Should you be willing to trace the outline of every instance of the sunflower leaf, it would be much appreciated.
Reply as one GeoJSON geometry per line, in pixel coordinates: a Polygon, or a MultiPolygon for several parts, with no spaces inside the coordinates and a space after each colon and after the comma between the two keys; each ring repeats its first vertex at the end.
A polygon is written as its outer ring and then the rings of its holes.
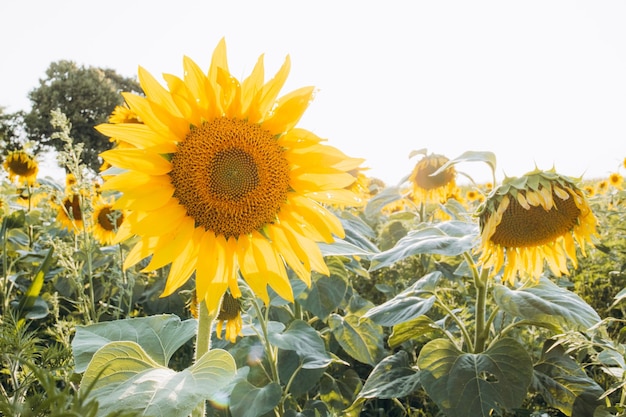
{"type": "Polygon", "coordinates": [[[395,354],[385,358],[377,364],[369,375],[362,389],[358,394],[358,398],[372,398],[387,399],[404,397],[409,395],[419,387],[420,383],[420,372],[409,365],[409,357],[406,351],[400,351],[395,354]]]}
{"type": "Polygon", "coordinates": [[[295,351],[298,355],[303,363],[302,368],[307,369],[311,369],[324,368],[332,362],[332,358],[325,348],[324,342],[316,330],[304,321],[295,319],[283,333],[269,333],[268,338],[271,343],[281,349],[295,351]]]}
{"type": "Polygon", "coordinates": [[[383,252],[377,254],[372,257],[371,261],[370,272],[393,264],[412,255],[423,254],[437,254],[449,256],[456,256],[470,250],[474,246],[476,237],[478,232],[477,225],[471,223],[459,221],[450,221],[442,223],[426,225],[424,228],[410,232],[404,237],[398,241],[394,247],[383,252]]]}
{"type": "Polygon", "coordinates": [[[86,370],[95,353],[101,348],[110,342],[117,341],[130,341],[138,343],[149,356],[160,365],[166,366],[174,352],[183,345],[195,335],[197,325],[196,320],[192,319],[181,322],[180,317],[173,315],[157,315],[153,316],[104,322],[85,326],[77,326],[76,334],[72,342],[72,348],[75,364],[75,371],[80,374],[86,370]]]}
{"type": "Polygon", "coordinates": [[[230,400],[230,404],[229,410],[233,417],[258,417],[272,410],[281,400],[282,390],[279,384],[272,382],[265,386],[260,388],[256,387],[247,381],[244,380],[237,383],[232,392],[230,400]]]}
{"type": "Polygon", "coordinates": [[[86,370],[81,383],[81,389],[89,388],[88,397],[98,401],[100,415],[108,415],[115,412],[138,411],[143,415],[157,417],[188,416],[199,403],[206,400],[218,400],[223,393],[223,389],[231,383],[236,375],[236,363],[228,352],[218,349],[211,350],[204,355],[191,367],[179,372],[167,368],[158,364],[135,342],[119,341],[109,343],[97,351],[86,370]]]}
{"type": "Polygon", "coordinates": [[[493,152],[485,151],[466,151],[461,155],[447,162],[430,175],[434,176],[444,171],[451,166],[464,162],[484,162],[488,164],[491,170],[495,173],[496,167],[496,157],[493,152]]]}
{"type": "Polygon", "coordinates": [[[383,328],[369,319],[350,314],[345,317],[335,314],[331,314],[328,319],[328,323],[333,335],[337,340],[343,349],[352,357],[360,362],[375,366],[382,355],[383,349],[383,328]]]}
{"type": "Polygon", "coordinates": [[[536,285],[515,290],[503,285],[496,285],[493,290],[495,302],[506,312],[516,317],[538,323],[544,323],[549,326],[557,326],[558,330],[586,330],[597,324],[601,319],[595,310],[576,294],[558,286],[546,278],[542,278],[536,285]]]}
{"type": "Polygon", "coordinates": [[[418,365],[420,369],[420,382],[430,397],[448,417],[484,417],[491,416],[494,409],[497,413],[503,408],[509,410],[520,406],[526,397],[528,387],[531,382],[533,369],[531,359],[523,346],[512,338],[504,338],[497,341],[485,352],[477,354],[465,353],[461,351],[448,339],[437,339],[430,342],[423,347],[418,358],[418,365]]]}

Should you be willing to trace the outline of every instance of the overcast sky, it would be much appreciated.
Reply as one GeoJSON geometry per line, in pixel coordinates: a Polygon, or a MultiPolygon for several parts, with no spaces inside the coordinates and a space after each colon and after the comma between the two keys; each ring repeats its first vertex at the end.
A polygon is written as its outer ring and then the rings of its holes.
{"type": "MultiPolygon", "coordinates": [[[[622,0],[438,1],[270,1],[113,0],[103,1],[29,0],[1,0],[0,5],[0,39],[2,62],[0,69],[0,104],[6,111],[29,110],[28,91],[36,87],[51,62],[67,58],[82,65],[112,68],[124,76],[134,77],[140,64],[160,79],[161,72],[182,75],[182,55],[188,55],[205,69],[218,39],[226,37],[231,72],[240,79],[248,75],[260,54],[265,53],[266,76],[273,75],[288,53],[292,60],[292,70],[283,93],[308,84],[320,89],[299,126],[311,130],[351,156],[365,158],[371,174],[392,185],[410,172],[415,161],[408,158],[411,151],[424,148],[453,158],[469,150],[494,152],[497,158],[497,177],[522,175],[536,166],[548,170],[554,165],[561,174],[591,178],[615,172],[626,156],[626,2],[622,0]]],[[[467,163],[458,167],[483,182],[491,177],[485,164],[467,163]]]]}

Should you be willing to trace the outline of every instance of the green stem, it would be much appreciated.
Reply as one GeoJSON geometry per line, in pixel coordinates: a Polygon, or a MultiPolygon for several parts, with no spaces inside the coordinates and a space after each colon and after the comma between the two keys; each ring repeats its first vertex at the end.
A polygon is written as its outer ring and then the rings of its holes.
{"type": "Polygon", "coordinates": [[[480,273],[475,275],[474,284],[477,292],[475,312],[476,318],[475,332],[474,353],[480,353],[485,350],[488,333],[486,314],[486,305],[488,286],[488,274],[487,269],[482,269],[480,273]]]}
{"type": "MultiPolygon", "coordinates": [[[[218,307],[215,313],[210,313],[207,308],[206,304],[203,300],[198,303],[198,324],[196,340],[195,361],[196,362],[205,354],[211,350],[211,335],[213,322],[217,316],[218,307]]],[[[204,417],[206,404],[203,400],[192,413],[192,417],[204,417]]]]}
{"type": "Polygon", "coordinates": [[[461,331],[463,336],[463,339],[468,348],[468,351],[472,352],[474,349],[472,342],[472,339],[469,334],[466,327],[462,321],[456,316],[452,310],[448,308],[446,304],[435,294],[436,299],[437,303],[444,311],[457,325],[461,331]]]}

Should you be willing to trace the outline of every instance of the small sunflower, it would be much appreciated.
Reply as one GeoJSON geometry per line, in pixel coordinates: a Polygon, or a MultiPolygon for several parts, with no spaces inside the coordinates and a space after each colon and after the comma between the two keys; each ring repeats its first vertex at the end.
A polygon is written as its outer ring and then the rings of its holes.
{"type": "Polygon", "coordinates": [[[415,202],[434,202],[443,203],[456,191],[456,171],[454,166],[450,166],[436,175],[431,175],[449,161],[446,156],[435,154],[424,155],[415,166],[408,180],[412,183],[412,196],[415,202]]]}
{"type": "Polygon", "coordinates": [[[78,231],[83,229],[84,225],[84,221],[81,206],[81,195],[74,193],[68,193],[63,198],[61,202],[56,204],[57,208],[57,219],[65,229],[72,231],[78,231]]]}
{"type": "Polygon", "coordinates": [[[585,244],[592,245],[591,238],[597,235],[596,228],[597,220],[590,208],[582,191],[577,187],[572,179],[558,174],[554,170],[548,171],[535,170],[519,178],[506,178],[500,187],[496,188],[478,210],[481,234],[481,252],[479,263],[492,268],[497,273],[504,264],[503,280],[513,284],[518,274],[528,276],[535,280],[542,274],[545,260],[556,277],[568,273],[567,259],[577,266],[575,241],[585,257],[585,244]]]}
{"type": "Polygon", "coordinates": [[[596,185],[596,193],[599,194],[604,194],[608,191],[609,185],[609,184],[608,180],[600,180],[596,185]]]}
{"type": "Polygon", "coordinates": [[[225,324],[225,339],[234,344],[241,332],[243,325],[241,314],[241,304],[240,299],[233,297],[228,291],[224,295],[220,310],[217,317],[216,332],[216,336],[221,339],[222,331],[225,324]]]}
{"type": "Polygon", "coordinates": [[[145,270],[150,271],[171,264],[163,296],[171,295],[195,273],[198,300],[205,301],[210,312],[215,312],[226,289],[237,299],[241,294],[238,284],[239,272],[256,295],[269,303],[268,285],[286,300],[293,300],[293,295],[285,264],[302,280],[309,285],[311,271],[329,274],[317,242],[332,242],[335,236],[344,237],[343,225],[324,205],[355,205],[361,202],[348,188],[356,179],[348,172],[359,167],[363,160],[348,157],[312,133],[296,126],[313,97],[314,87],[304,87],[277,98],[290,69],[290,61],[288,57],[273,79],[265,84],[263,60],[261,56],[249,76],[240,83],[228,70],[225,42],[222,40],[215,49],[209,70],[205,72],[187,56],[183,58],[184,78],[165,73],[166,89],[143,68],[139,68],[139,80],[146,97],[123,92],[126,103],[143,123],[102,124],[97,127],[101,133],[131,144],[132,148],[115,148],[101,154],[105,161],[124,171],[107,177],[102,190],[116,190],[123,193],[113,207],[129,212],[117,240],[136,235],[140,237],[124,264],[126,268],[151,255],[151,260],[145,270]]]}
{"type": "Polygon", "coordinates": [[[617,173],[613,173],[609,176],[608,181],[611,186],[620,190],[622,189],[623,177],[621,174],[617,173]]]}
{"type": "Polygon", "coordinates": [[[9,180],[12,182],[17,179],[18,183],[25,185],[34,185],[39,169],[37,161],[29,154],[22,150],[16,150],[9,153],[6,158],[3,165],[9,176],[9,180]]]}
{"type": "Polygon", "coordinates": [[[124,216],[122,212],[113,208],[113,203],[100,198],[95,202],[92,217],[92,232],[95,238],[103,245],[111,245],[117,232],[120,228],[124,220],[124,216]]]}

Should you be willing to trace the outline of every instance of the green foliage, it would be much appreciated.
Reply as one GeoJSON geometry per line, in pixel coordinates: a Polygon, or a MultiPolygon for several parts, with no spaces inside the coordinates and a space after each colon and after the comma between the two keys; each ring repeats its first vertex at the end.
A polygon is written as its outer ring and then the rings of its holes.
{"type": "Polygon", "coordinates": [[[134,92],[141,92],[141,88],[135,80],[123,77],[110,69],[79,66],[74,62],[62,60],[50,64],[46,71],[46,77],[39,80],[39,86],[28,93],[32,105],[31,111],[25,115],[24,120],[28,139],[37,144],[37,151],[43,151],[49,147],[59,150],[63,150],[63,143],[53,138],[54,129],[51,125],[51,111],[59,109],[67,116],[71,124],[71,135],[76,138],[78,143],[84,144],[83,162],[97,173],[102,162],[98,158],[99,153],[110,148],[110,143],[106,137],[95,130],[94,126],[106,122],[114,107],[123,103],[123,99],[119,93],[123,91],[134,92]]]}

